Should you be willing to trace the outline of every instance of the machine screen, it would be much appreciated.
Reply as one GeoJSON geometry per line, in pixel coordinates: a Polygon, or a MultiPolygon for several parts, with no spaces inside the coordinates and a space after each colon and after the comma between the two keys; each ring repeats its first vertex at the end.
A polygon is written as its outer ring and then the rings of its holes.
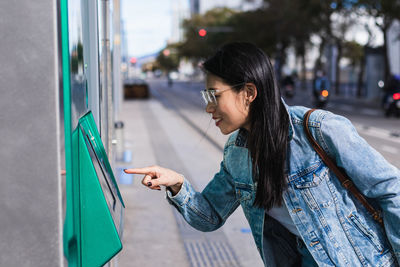
{"type": "Polygon", "coordinates": [[[95,152],[94,143],[94,138],[87,134],[82,126],[81,128],[82,132],[85,138],[86,146],[88,149],[89,153],[103,192],[105,198],[109,209],[112,215],[113,220],[115,225],[117,229],[120,234],[122,233],[121,225],[122,213],[123,211],[122,204],[119,199],[116,187],[111,177],[112,175],[106,166],[104,159],[95,152]]]}

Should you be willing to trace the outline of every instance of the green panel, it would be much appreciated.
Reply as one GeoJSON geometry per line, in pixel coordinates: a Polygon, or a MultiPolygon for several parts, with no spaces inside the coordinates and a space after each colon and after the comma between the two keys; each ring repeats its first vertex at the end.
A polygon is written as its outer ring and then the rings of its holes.
{"type": "Polygon", "coordinates": [[[60,0],[60,7],[61,32],[62,54],[62,67],[63,87],[64,122],[65,146],[66,181],[66,212],[64,225],[63,242],[64,254],[68,260],[68,266],[72,267],[79,266],[78,257],[79,245],[77,241],[78,221],[73,219],[78,216],[76,206],[78,203],[74,201],[74,193],[75,187],[73,184],[73,177],[77,177],[73,175],[72,148],[72,140],[73,136],[71,126],[71,110],[70,77],[69,47],[68,28],[68,4],[67,0],[60,0]]]}
{"type": "Polygon", "coordinates": [[[73,211],[73,216],[66,214],[65,229],[73,228],[73,235],[68,236],[68,240],[64,235],[64,245],[68,245],[66,256],[68,260],[68,266],[81,266],[88,267],[101,266],[108,262],[110,259],[122,249],[122,231],[123,227],[122,223],[124,206],[120,193],[91,112],[89,112],[79,120],[79,124],[72,135],[72,164],[73,168],[70,183],[72,190],[67,192],[67,206],[71,207],[73,211]]]}
{"type": "Polygon", "coordinates": [[[80,173],[80,180],[81,220],[81,232],[82,266],[102,266],[107,262],[117,253],[123,248],[116,228],[114,225],[113,219],[105,199],[99,180],[101,177],[96,172],[89,152],[92,148],[87,147],[83,133],[79,130],[79,151],[80,173]]]}

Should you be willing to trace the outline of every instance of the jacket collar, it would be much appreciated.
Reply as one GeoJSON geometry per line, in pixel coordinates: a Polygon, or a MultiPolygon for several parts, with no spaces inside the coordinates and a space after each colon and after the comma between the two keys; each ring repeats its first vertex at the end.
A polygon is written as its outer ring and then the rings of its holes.
{"type": "Polygon", "coordinates": [[[248,131],[246,129],[242,128],[240,128],[236,139],[235,141],[235,145],[241,147],[247,147],[247,143],[248,131]]]}
{"type": "Polygon", "coordinates": [[[289,119],[289,125],[288,138],[290,142],[292,140],[294,136],[293,125],[290,112],[290,108],[285,102],[282,97],[281,100],[284,105],[288,115],[289,119]]]}

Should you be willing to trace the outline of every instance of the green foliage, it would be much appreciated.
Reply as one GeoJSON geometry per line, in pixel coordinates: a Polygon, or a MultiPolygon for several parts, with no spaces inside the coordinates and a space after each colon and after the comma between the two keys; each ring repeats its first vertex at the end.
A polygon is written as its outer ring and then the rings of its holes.
{"type": "Polygon", "coordinates": [[[333,11],[329,4],[325,1],[315,0],[265,0],[263,5],[257,9],[244,12],[237,12],[227,8],[219,8],[213,9],[202,15],[198,15],[190,19],[184,21],[183,25],[185,32],[185,41],[180,44],[178,48],[180,55],[194,59],[201,59],[206,57],[213,53],[216,48],[227,42],[234,41],[246,41],[254,43],[271,56],[278,53],[284,53],[285,49],[291,45],[294,45],[297,51],[301,54],[305,53],[305,46],[309,42],[311,34],[323,32],[323,28],[329,28],[329,16],[333,11]],[[206,37],[199,36],[198,30],[202,28],[208,29],[206,37]],[[225,28],[232,29],[232,31],[219,31],[218,28],[225,28]]]}
{"type": "Polygon", "coordinates": [[[348,58],[355,64],[362,58],[363,50],[354,42],[345,42],[344,35],[357,19],[356,14],[369,14],[375,18],[378,26],[383,30],[387,29],[394,19],[400,19],[400,0],[394,0],[279,0],[264,0],[262,5],[258,9],[241,12],[226,8],[219,8],[213,9],[202,15],[198,15],[184,21],[183,26],[185,33],[185,40],[176,46],[179,55],[197,61],[204,59],[213,53],[215,49],[228,42],[235,41],[247,41],[255,44],[262,49],[271,57],[280,61],[280,66],[284,63],[287,47],[295,47],[296,56],[304,58],[308,47],[313,45],[310,40],[312,35],[320,36],[321,42],[319,46],[320,56],[315,63],[316,66],[321,64],[321,56],[325,45],[334,42],[343,52],[342,56],[348,58]],[[207,29],[207,35],[203,37],[199,36],[198,31],[202,28],[207,29]],[[334,14],[338,14],[343,19],[335,20],[334,14]]]}
{"type": "Polygon", "coordinates": [[[231,39],[230,32],[223,32],[213,31],[213,29],[220,27],[227,27],[231,26],[231,18],[237,13],[232,10],[227,8],[217,8],[209,11],[203,15],[198,15],[183,22],[183,26],[185,33],[185,41],[178,46],[179,54],[184,57],[200,60],[207,57],[214,52],[216,48],[231,39]],[[199,36],[198,32],[201,28],[205,28],[207,31],[207,35],[203,37],[199,36]]]}
{"type": "Polygon", "coordinates": [[[166,72],[168,72],[173,71],[178,69],[180,59],[179,55],[177,51],[177,45],[173,44],[168,46],[164,49],[160,51],[156,59],[156,68],[158,68],[166,72]]]}
{"type": "Polygon", "coordinates": [[[364,50],[363,46],[358,43],[354,41],[350,41],[348,42],[344,42],[343,51],[343,57],[348,58],[350,61],[352,66],[356,66],[360,64],[362,62],[364,55],[364,50]]]}

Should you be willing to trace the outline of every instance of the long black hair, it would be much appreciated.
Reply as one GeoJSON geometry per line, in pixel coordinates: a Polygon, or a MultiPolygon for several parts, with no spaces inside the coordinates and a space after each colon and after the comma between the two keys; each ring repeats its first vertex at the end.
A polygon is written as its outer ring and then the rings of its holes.
{"type": "MultiPolygon", "coordinates": [[[[285,165],[288,141],[289,121],[289,117],[280,95],[280,91],[274,74],[274,70],[268,58],[264,52],[251,43],[241,42],[233,42],[223,46],[211,57],[203,63],[203,67],[206,73],[210,73],[217,76],[229,85],[234,85],[246,83],[253,83],[257,89],[257,95],[254,101],[250,104],[249,111],[250,132],[248,134],[247,144],[251,158],[253,178],[257,183],[257,190],[254,205],[269,210],[275,205],[282,205],[282,193],[286,187],[285,170],[285,165]]],[[[244,87],[236,87],[232,89],[239,93],[244,87]]]]}

